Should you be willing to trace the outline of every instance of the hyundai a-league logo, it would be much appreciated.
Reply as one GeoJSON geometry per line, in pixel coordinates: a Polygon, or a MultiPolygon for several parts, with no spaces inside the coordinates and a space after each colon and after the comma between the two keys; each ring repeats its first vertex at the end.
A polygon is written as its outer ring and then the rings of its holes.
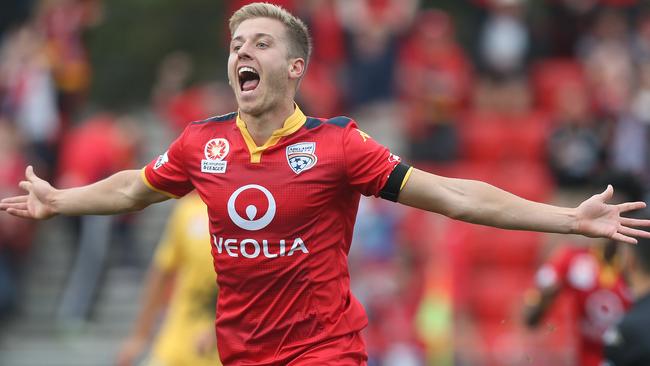
{"type": "Polygon", "coordinates": [[[208,141],[204,148],[204,153],[207,160],[216,161],[221,161],[226,157],[229,152],[229,144],[227,140],[223,138],[216,138],[208,141]]]}
{"type": "Polygon", "coordinates": [[[286,155],[289,166],[297,175],[311,168],[316,164],[317,160],[315,153],[316,144],[313,142],[302,142],[286,147],[286,155]]]}
{"type": "Polygon", "coordinates": [[[226,172],[227,165],[227,161],[223,161],[229,152],[229,142],[223,138],[216,138],[208,141],[204,148],[205,159],[201,160],[201,170],[203,173],[218,174],[222,174],[226,172]]]}

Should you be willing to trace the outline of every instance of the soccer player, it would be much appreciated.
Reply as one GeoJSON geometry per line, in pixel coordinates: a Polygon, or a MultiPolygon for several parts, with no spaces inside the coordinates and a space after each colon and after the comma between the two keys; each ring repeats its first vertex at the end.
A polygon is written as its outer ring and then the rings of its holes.
{"type": "MultiPolygon", "coordinates": [[[[621,321],[606,332],[603,338],[605,345],[604,351],[606,360],[602,365],[613,366],[641,366],[650,365],[650,240],[642,239],[633,249],[629,267],[627,273],[633,295],[635,299],[631,309],[626,313],[621,321]]],[[[650,217],[645,213],[646,218],[650,217]]]]}
{"type": "Polygon", "coordinates": [[[553,256],[549,262],[541,266],[536,275],[536,288],[529,293],[525,311],[525,323],[532,327],[539,324],[560,293],[568,293],[573,306],[576,319],[576,328],[579,334],[578,347],[578,366],[599,366],[603,361],[603,336],[607,330],[618,322],[631,304],[629,290],[623,276],[622,251],[616,242],[609,241],[589,247],[564,246],[553,256]]]}
{"type": "Polygon", "coordinates": [[[214,338],[214,316],[218,289],[215,282],[215,274],[211,266],[209,243],[208,219],[205,205],[197,194],[191,193],[179,201],[171,216],[165,233],[158,247],[146,282],[140,310],[131,334],[123,346],[118,356],[116,365],[121,366],[134,365],[139,356],[145,351],[160,315],[164,312],[164,321],[153,346],[147,365],[175,365],[216,366],[220,365],[215,342],[206,347],[206,334],[214,338]],[[173,291],[167,307],[167,289],[171,286],[173,291]]]}
{"type": "Polygon", "coordinates": [[[230,20],[231,40],[227,74],[240,111],[189,124],[168,150],[141,170],[124,171],[89,186],[59,190],[35,175],[31,167],[26,168],[26,180],[19,184],[28,194],[1,200],[0,209],[21,217],[43,219],[56,215],[109,214],[139,210],[168,198],[184,196],[195,188],[208,207],[213,258],[218,277],[219,294],[216,319],[217,342],[221,360],[225,365],[365,365],[367,357],[360,331],[368,320],[361,305],[351,293],[347,259],[360,194],[377,196],[461,220],[508,229],[532,230],[612,238],[625,243],[636,243],[634,236],[650,235],[634,226],[650,226],[650,220],[624,218],[619,214],[645,207],[643,202],[607,205],[614,191],[611,186],[572,209],[528,201],[482,182],[442,177],[412,168],[356,127],[355,122],[345,116],[328,119],[306,117],[293,100],[307,67],[312,45],[304,23],[280,7],[255,2],[236,11],[230,20]]]}

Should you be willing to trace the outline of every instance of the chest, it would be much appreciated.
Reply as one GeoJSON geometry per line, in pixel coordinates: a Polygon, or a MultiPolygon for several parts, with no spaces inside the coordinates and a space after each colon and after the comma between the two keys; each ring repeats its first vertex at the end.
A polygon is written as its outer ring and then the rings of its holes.
{"type": "Polygon", "coordinates": [[[206,136],[195,151],[187,151],[185,168],[199,194],[209,207],[210,219],[214,226],[230,231],[241,229],[249,231],[261,230],[273,224],[291,227],[314,219],[326,208],[336,204],[345,188],[344,158],[341,150],[331,143],[316,135],[283,137],[273,145],[252,151],[238,133],[222,136],[206,136]]]}

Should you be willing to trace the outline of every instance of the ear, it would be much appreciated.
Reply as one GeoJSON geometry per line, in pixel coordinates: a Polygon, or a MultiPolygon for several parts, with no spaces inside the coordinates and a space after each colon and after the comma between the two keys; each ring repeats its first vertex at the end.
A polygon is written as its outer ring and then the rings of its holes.
{"type": "Polygon", "coordinates": [[[305,60],[302,58],[298,58],[294,59],[291,59],[289,65],[289,75],[290,79],[300,79],[303,75],[305,71],[305,60]]]}

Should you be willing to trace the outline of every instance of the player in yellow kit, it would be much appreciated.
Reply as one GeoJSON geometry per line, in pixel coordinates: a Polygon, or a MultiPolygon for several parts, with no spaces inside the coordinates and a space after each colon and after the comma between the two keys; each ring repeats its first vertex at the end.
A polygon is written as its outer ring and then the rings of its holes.
{"type": "Polygon", "coordinates": [[[206,206],[194,192],[180,201],[171,216],[167,230],[156,252],[143,294],[142,304],[131,335],[120,351],[117,364],[121,366],[133,365],[146,348],[156,326],[156,321],[165,309],[166,315],[152,348],[151,354],[145,366],[182,366],[221,365],[218,357],[214,335],[214,318],[217,293],[216,279],[212,265],[206,206]],[[173,290],[167,306],[168,289],[173,283],[173,290]]]}

